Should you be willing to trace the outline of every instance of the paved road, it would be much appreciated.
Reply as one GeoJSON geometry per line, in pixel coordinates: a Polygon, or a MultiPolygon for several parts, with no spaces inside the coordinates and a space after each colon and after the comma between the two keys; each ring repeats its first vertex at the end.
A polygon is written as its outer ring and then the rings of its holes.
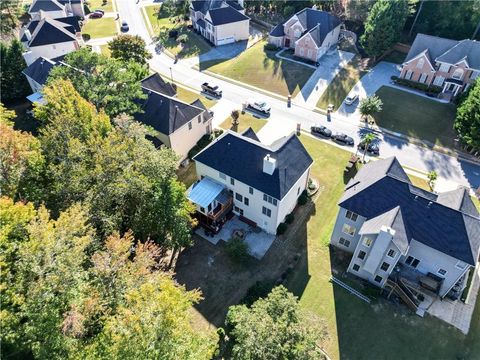
{"type": "MultiPolygon", "coordinates": [[[[263,94],[245,87],[228,82],[190,68],[188,61],[174,64],[172,59],[164,54],[155,54],[154,47],[139,9],[134,0],[116,0],[121,20],[126,20],[130,26],[130,34],[137,34],[144,38],[153,54],[150,64],[152,69],[168,77],[172,76],[174,80],[199,90],[201,83],[206,81],[217,84],[222,88],[224,96],[216,106],[223,116],[231,110],[240,108],[242,102],[249,98],[263,99],[269,102],[272,108],[269,122],[260,134],[261,141],[271,142],[278,136],[285,135],[295,128],[296,124],[300,123],[303,129],[309,129],[312,124],[323,124],[337,132],[343,132],[353,137],[356,143],[360,140],[363,129],[359,128],[358,120],[334,114],[329,122],[326,117],[303,107],[293,104],[291,108],[287,107],[286,102],[263,94]],[[269,136],[270,132],[266,133],[269,128],[273,136],[269,136]]],[[[384,135],[379,138],[380,151],[382,157],[396,156],[403,165],[425,172],[436,170],[439,176],[439,182],[443,183],[445,188],[455,188],[458,183],[473,188],[478,188],[480,184],[480,166],[458,160],[453,157],[408,143],[395,137],[384,135]]],[[[213,123],[218,124],[222,119],[217,116],[213,123]]]]}

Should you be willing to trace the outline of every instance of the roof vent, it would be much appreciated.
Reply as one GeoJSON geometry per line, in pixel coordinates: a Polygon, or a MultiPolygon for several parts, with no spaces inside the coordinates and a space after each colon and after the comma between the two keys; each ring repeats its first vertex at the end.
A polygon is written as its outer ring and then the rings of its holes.
{"type": "Polygon", "coordinates": [[[418,200],[418,196],[417,194],[414,198],[415,202],[416,201],[418,200]]]}
{"type": "Polygon", "coordinates": [[[272,158],[269,153],[264,157],[263,162],[263,172],[267,174],[271,175],[274,173],[276,166],[276,159],[272,158]]]}
{"type": "Polygon", "coordinates": [[[427,206],[428,207],[430,208],[433,203],[434,202],[430,201],[427,206]]]}

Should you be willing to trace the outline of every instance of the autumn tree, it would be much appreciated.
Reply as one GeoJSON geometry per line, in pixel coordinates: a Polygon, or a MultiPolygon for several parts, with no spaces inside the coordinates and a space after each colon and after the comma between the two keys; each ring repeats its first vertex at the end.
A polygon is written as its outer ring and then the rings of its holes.
{"type": "Polygon", "coordinates": [[[111,52],[111,57],[125,62],[133,61],[134,62],[145,65],[152,56],[146,48],[146,43],[141,37],[137,35],[133,35],[123,34],[124,35],[119,35],[109,42],[108,45],[111,52]]]}

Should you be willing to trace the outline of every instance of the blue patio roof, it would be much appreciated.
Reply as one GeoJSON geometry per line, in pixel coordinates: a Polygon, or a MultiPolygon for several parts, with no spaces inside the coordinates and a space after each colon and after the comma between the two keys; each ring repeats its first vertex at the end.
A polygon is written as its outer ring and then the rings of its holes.
{"type": "Polygon", "coordinates": [[[212,180],[207,178],[203,178],[202,180],[192,186],[187,196],[190,201],[201,207],[206,208],[214,201],[224,188],[224,186],[212,180]]]}

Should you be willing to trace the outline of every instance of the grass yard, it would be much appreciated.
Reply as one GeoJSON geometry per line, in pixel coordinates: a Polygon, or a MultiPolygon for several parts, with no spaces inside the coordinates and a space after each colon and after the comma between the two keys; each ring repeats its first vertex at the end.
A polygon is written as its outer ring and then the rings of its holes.
{"type": "Polygon", "coordinates": [[[233,79],[285,96],[289,94],[295,96],[308,80],[315,70],[305,66],[281,59],[275,58],[275,51],[264,51],[265,41],[260,41],[236,58],[225,61],[209,61],[199,64],[202,70],[208,70],[233,79]]]}
{"type": "Polygon", "coordinates": [[[113,1],[115,0],[88,0],[88,6],[90,10],[92,12],[97,9],[100,9],[106,12],[113,12],[113,1]]]}
{"type": "Polygon", "coordinates": [[[200,99],[202,102],[208,109],[215,105],[217,101],[209,98],[200,94],[177,85],[177,98],[185,102],[190,103],[194,102],[195,100],[200,99]]]}
{"type": "Polygon", "coordinates": [[[92,38],[99,38],[115,36],[117,33],[117,29],[114,18],[101,18],[97,19],[88,19],[82,29],[82,35],[88,35],[92,38]]]}
{"type": "Polygon", "coordinates": [[[103,44],[105,45],[100,45],[100,49],[102,54],[109,57],[111,56],[111,52],[109,48],[108,44],[103,44]]]}
{"type": "Polygon", "coordinates": [[[376,94],[383,100],[383,110],[378,114],[374,116],[376,123],[381,127],[405,134],[409,136],[425,140],[441,146],[453,147],[454,143],[455,134],[453,126],[456,110],[454,104],[448,104],[440,103],[430,99],[400,90],[389,87],[381,87],[376,94]]]}
{"type": "Polygon", "coordinates": [[[240,111],[239,125],[235,126],[232,125],[232,119],[233,118],[229,117],[219,126],[226,130],[230,129],[236,132],[241,133],[250,127],[257,133],[266,124],[266,120],[257,118],[252,115],[248,113],[243,114],[242,115],[240,111]]]}
{"type": "Polygon", "coordinates": [[[326,90],[322,95],[316,106],[322,109],[326,109],[329,104],[333,104],[336,110],[337,109],[354,86],[360,79],[363,76],[368,72],[368,66],[365,62],[359,55],[356,55],[347,66],[340,71],[335,77],[326,90]]]}
{"type": "Polygon", "coordinates": [[[178,180],[185,184],[187,188],[191,186],[197,179],[196,174],[195,162],[194,161],[190,161],[188,165],[184,167],[179,167],[177,171],[178,180]]]}

